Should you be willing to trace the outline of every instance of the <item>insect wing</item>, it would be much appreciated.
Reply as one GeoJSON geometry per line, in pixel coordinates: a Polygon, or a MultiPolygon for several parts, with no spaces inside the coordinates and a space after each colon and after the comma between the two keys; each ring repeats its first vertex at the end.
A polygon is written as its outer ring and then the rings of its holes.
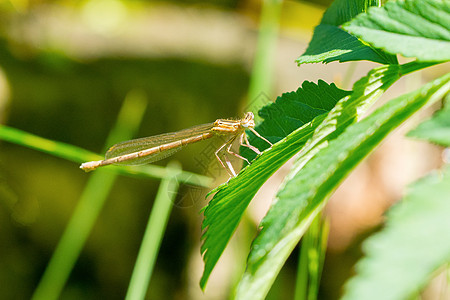
{"type": "MultiPolygon", "coordinates": [[[[205,133],[210,132],[213,126],[213,123],[199,125],[176,132],[169,133],[131,140],[119,143],[114,145],[106,152],[105,157],[107,159],[113,158],[132,153],[138,152],[143,150],[161,146],[166,144],[185,139],[205,133]]],[[[184,148],[181,145],[176,147],[159,152],[159,151],[149,155],[117,163],[123,165],[136,165],[154,162],[165,158],[184,148]]]]}

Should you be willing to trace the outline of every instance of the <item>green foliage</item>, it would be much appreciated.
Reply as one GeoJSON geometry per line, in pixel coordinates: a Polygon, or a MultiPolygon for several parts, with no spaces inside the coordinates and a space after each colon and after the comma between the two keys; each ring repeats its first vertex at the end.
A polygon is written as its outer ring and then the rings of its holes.
{"type": "MultiPolygon", "coordinates": [[[[410,185],[402,202],[394,206],[387,214],[387,224],[383,230],[370,238],[363,245],[365,256],[356,266],[357,275],[350,279],[345,288],[343,299],[349,300],[354,299],[412,299],[421,290],[440,267],[450,262],[450,238],[448,230],[450,226],[450,201],[450,168],[447,164],[442,171],[433,173],[410,185]]],[[[446,146],[450,146],[450,98],[447,94],[444,108],[407,135],[430,141],[446,146]]],[[[449,86],[443,93],[449,90],[449,86]]]]}
{"type": "MultiPolygon", "coordinates": [[[[354,122],[360,112],[382,94],[382,91],[389,87],[391,82],[395,81],[399,76],[400,66],[396,65],[387,67],[381,67],[370,72],[367,76],[363,78],[355,84],[354,91],[350,96],[345,97],[340,100],[314,132],[313,136],[308,141],[299,154],[297,160],[297,164],[294,169],[301,168],[312,158],[316,155],[318,151],[330,141],[334,139],[345,130],[348,126],[354,122]],[[372,90],[373,93],[367,92],[372,90]]],[[[266,255],[267,250],[272,247],[270,240],[283,233],[284,228],[288,230],[287,226],[288,220],[285,216],[273,215],[273,221],[270,211],[269,212],[261,223],[262,230],[256,239],[252,247],[252,251],[249,256],[249,262],[256,264],[259,259],[266,255]],[[270,227],[266,226],[265,222],[273,223],[270,227]],[[262,248],[259,244],[264,245],[262,248]]],[[[276,209],[277,205],[283,205],[276,200],[271,210],[276,209]]],[[[302,184],[303,188],[309,189],[309,187],[302,184]]],[[[296,187],[297,193],[302,187],[296,187]]],[[[321,172],[324,167],[317,169],[321,172]]],[[[295,213],[295,210],[286,213],[295,213]]],[[[298,209],[302,209],[299,205],[298,209]]]]}
{"type": "MultiPolygon", "coordinates": [[[[283,164],[298,151],[303,164],[313,157],[320,148],[339,134],[350,124],[394,82],[402,75],[427,66],[428,65],[411,63],[406,65],[395,65],[385,66],[372,70],[368,75],[357,82],[352,94],[341,99],[327,115],[321,114],[311,121],[294,131],[285,138],[274,145],[271,149],[266,151],[242,171],[237,178],[233,178],[226,184],[219,187],[216,193],[204,211],[205,217],[202,228],[204,232],[202,237],[204,241],[201,249],[204,254],[205,268],[200,284],[203,289],[210,274],[236,228],[247,206],[262,184],[283,164]]],[[[266,129],[265,122],[271,122],[266,120],[260,125],[263,135],[267,133],[269,138],[276,139],[282,130],[273,128],[275,124],[284,124],[288,126],[293,126],[294,122],[302,122],[302,114],[296,118],[290,118],[282,123],[282,116],[276,114],[280,111],[291,111],[293,103],[297,106],[304,106],[319,95],[330,95],[334,97],[345,96],[347,92],[339,91],[336,87],[322,84],[324,88],[321,92],[317,92],[317,88],[308,83],[295,93],[286,93],[274,103],[267,107],[267,115],[276,117],[274,122],[266,129]]],[[[255,249],[250,255],[249,260],[256,260],[260,253],[255,249]]],[[[320,113],[320,110],[308,108],[310,112],[306,116],[312,113],[320,113]]],[[[280,228],[273,227],[273,231],[276,236],[280,228]]],[[[283,132],[289,132],[290,127],[285,127],[283,132]]],[[[327,106],[332,99],[336,102],[337,98],[329,98],[327,106]]]]}
{"type": "Polygon", "coordinates": [[[443,146],[450,147],[450,94],[448,94],[446,100],[444,104],[444,108],[436,113],[431,119],[426,121],[422,123],[416,128],[408,133],[408,136],[417,138],[429,141],[443,146]]]}
{"type": "Polygon", "coordinates": [[[377,49],[371,47],[363,43],[353,36],[344,31],[340,26],[362,12],[365,12],[370,6],[378,6],[380,1],[375,0],[357,1],[335,0],[325,13],[319,25],[315,28],[313,37],[306,51],[297,60],[298,64],[323,62],[327,63],[335,61],[344,62],[350,61],[367,60],[384,64],[389,63],[393,64],[397,62],[395,56],[389,55],[377,49]]]}
{"type": "MultiPolygon", "coordinates": [[[[350,172],[391,132],[424,106],[438,100],[450,90],[450,73],[414,92],[392,100],[358,122],[362,115],[386,89],[403,76],[411,72],[430,66],[437,61],[448,60],[447,29],[447,5],[440,1],[423,0],[393,3],[384,8],[370,8],[367,15],[368,6],[379,5],[376,1],[346,1],[336,0],[326,12],[306,52],[297,60],[298,64],[316,62],[347,61],[364,59],[389,64],[373,70],[355,84],[351,95],[340,94],[341,98],[331,110],[319,101],[314,104],[301,99],[307,90],[306,85],[296,93],[285,94],[274,103],[260,110],[260,116],[265,120],[256,128],[260,133],[276,144],[257,158],[235,178],[231,179],[228,184],[221,186],[205,210],[204,229],[202,250],[206,266],[200,284],[204,289],[206,281],[235,229],[249,202],[263,182],[276,170],[277,166],[298,151],[297,160],[281,187],[269,210],[260,225],[260,231],[253,242],[248,258],[246,270],[235,292],[235,299],[264,299],[281,268],[312,222],[322,210],[330,195],[350,172]],[[394,55],[399,54],[415,53],[418,61],[399,66],[394,55]],[[417,37],[425,41],[423,52],[413,52],[423,45],[409,43],[417,37]],[[330,111],[317,116],[311,121],[309,114],[325,107],[330,111]],[[383,29],[375,41],[370,40],[374,29],[383,29]],[[357,31],[359,36],[353,36],[339,28],[345,23],[344,27],[352,33],[357,31]],[[393,34],[400,33],[401,43],[392,39],[393,34]],[[409,26],[402,27],[397,24],[406,20],[409,26]],[[298,142],[297,148],[288,144],[298,142]]],[[[264,150],[267,145],[250,135],[251,143],[264,150]]],[[[314,279],[313,271],[306,275],[300,270],[304,279],[299,281],[299,285],[304,287],[308,277],[314,279]]],[[[441,125],[449,119],[442,115],[433,126],[441,125]]],[[[255,157],[244,150],[242,154],[249,158],[255,157]]],[[[315,96],[320,94],[317,86],[313,86],[315,96]]],[[[296,295],[306,295],[306,291],[299,291],[296,295]]]]}
{"type": "MultiPolygon", "coordinates": [[[[297,284],[296,299],[316,299],[326,245],[327,226],[321,228],[320,215],[330,195],[352,170],[391,132],[424,106],[439,100],[450,90],[450,73],[411,93],[394,99],[367,115],[368,109],[389,87],[404,75],[450,59],[450,6],[448,1],[438,0],[393,1],[380,8],[380,0],[336,0],[325,13],[305,53],[297,59],[297,64],[337,61],[341,62],[364,60],[386,64],[373,70],[354,84],[352,91],[344,91],[319,79],[317,84],[305,81],[297,91],[283,94],[273,103],[262,108],[258,114],[264,121],[255,129],[275,144],[269,150],[267,143],[249,133],[250,143],[263,151],[259,156],[244,146],[241,154],[253,162],[236,176],[214,190],[215,194],[204,211],[202,252],[205,268],[200,283],[203,290],[211,273],[242,218],[249,203],[266,180],[289,159],[297,155],[295,163],[279,190],[269,210],[260,225],[260,231],[252,244],[248,257],[246,270],[234,293],[236,299],[264,299],[284,263],[303,237],[297,284]],[[413,62],[399,66],[396,54],[418,58],[413,62]]],[[[365,246],[367,255],[358,266],[358,274],[347,286],[345,299],[408,299],[423,286],[437,268],[448,261],[450,254],[450,238],[446,238],[450,208],[448,204],[450,172],[448,166],[441,175],[434,174],[412,185],[405,204],[396,206],[389,215],[387,228],[368,241],[365,246]]],[[[183,171],[176,175],[167,169],[156,166],[122,167],[110,166],[93,175],[70,223],[35,294],[36,299],[56,298],[63,287],[113,183],[116,173],[164,179],[159,199],[152,214],[156,230],[147,232],[129,289],[129,298],[135,292],[144,298],[170,208],[169,192],[176,190],[180,181],[207,187],[212,182],[209,178],[183,171]]],[[[258,53],[249,94],[256,95],[270,84],[270,58],[274,50],[281,6],[281,2],[271,1],[274,10],[266,9],[263,15],[258,53]]],[[[77,162],[100,159],[99,156],[73,146],[40,138],[5,126],[0,126],[0,139],[8,141],[77,162]]],[[[408,135],[450,146],[450,96],[444,108],[430,120],[423,123],[408,135]]],[[[129,110],[122,117],[129,120],[115,129],[115,136],[129,135],[140,119],[142,109],[129,110]]]]}
{"type": "Polygon", "coordinates": [[[271,285],[282,266],[314,218],[323,207],[329,196],[350,171],[380,143],[385,137],[389,133],[402,123],[423,106],[438,100],[450,90],[450,73],[442,78],[438,79],[415,92],[400,97],[389,102],[361,121],[350,126],[334,140],[329,142],[328,146],[321,149],[311,160],[306,163],[300,158],[293,167],[261,225],[262,229],[253,243],[248,260],[247,269],[237,291],[236,299],[264,299],[271,285]]]}
{"type": "MultiPolygon", "coordinates": [[[[333,84],[328,84],[320,79],[317,84],[307,81],[303,82],[301,87],[296,91],[285,93],[281,96],[277,98],[275,102],[267,105],[259,111],[259,115],[264,121],[256,127],[256,131],[273,143],[275,143],[286,137],[286,136],[307,123],[312,121],[316,116],[326,113],[334,107],[338,100],[351,93],[340,89],[333,84]]],[[[250,132],[248,136],[250,143],[262,151],[270,146],[264,141],[250,132]]],[[[249,160],[256,158],[256,153],[246,147],[241,147],[240,153],[249,160]]]]}
{"type": "Polygon", "coordinates": [[[382,231],[371,237],[363,244],[366,256],[357,264],[357,275],[349,281],[346,287],[343,299],[347,300],[356,299],[383,299],[387,300],[402,299],[412,299],[425,285],[439,267],[450,262],[450,201],[450,166],[446,166],[442,172],[436,172],[411,184],[403,201],[394,206],[388,213],[386,226],[382,231]]]}
{"type": "MultiPolygon", "coordinates": [[[[237,227],[242,216],[249,203],[257,191],[268,178],[280,167],[296,153],[298,152],[324,118],[323,110],[327,107],[331,107],[340,99],[338,98],[349,93],[338,89],[333,85],[328,85],[322,82],[322,95],[327,93],[328,98],[322,100],[323,102],[319,109],[313,109],[309,111],[308,118],[315,118],[294,131],[285,138],[277,143],[268,151],[263,152],[252,164],[243,169],[238,178],[231,178],[229,182],[217,188],[214,196],[204,211],[204,220],[202,226],[204,232],[202,237],[204,241],[201,250],[204,256],[205,268],[200,284],[203,289],[212,270],[226,246],[233,233],[237,227]]],[[[267,111],[274,113],[280,109],[289,108],[294,102],[294,105],[304,106],[316,99],[317,86],[311,83],[304,83],[304,90],[300,89],[296,92],[285,94],[277,100],[277,103],[270,105],[267,111]]],[[[277,138],[276,132],[273,132],[272,138],[277,138]]],[[[298,116],[296,122],[301,122],[298,116]]]]}
{"type": "Polygon", "coordinates": [[[361,14],[348,23],[342,26],[345,30],[375,47],[392,54],[400,54],[406,57],[416,57],[418,61],[445,61],[450,59],[450,1],[442,0],[408,0],[404,1],[388,1],[384,7],[380,8],[370,8],[367,14],[361,14]]]}

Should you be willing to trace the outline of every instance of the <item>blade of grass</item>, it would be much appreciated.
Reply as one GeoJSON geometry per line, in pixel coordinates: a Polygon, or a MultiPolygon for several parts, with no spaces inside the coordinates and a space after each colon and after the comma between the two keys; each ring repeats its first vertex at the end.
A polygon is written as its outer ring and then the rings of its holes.
{"type": "Polygon", "coordinates": [[[167,166],[170,176],[162,180],[151,212],[147,226],[139,252],[132,275],[126,297],[127,300],[133,300],[144,299],[146,294],[152,273],[171,210],[173,206],[173,202],[178,190],[179,184],[177,179],[177,175],[181,170],[180,164],[172,163],[167,166]]]}
{"type": "Polygon", "coordinates": [[[92,175],[68,224],[61,238],[32,297],[33,300],[44,300],[59,299],[60,294],[86,241],[114,182],[116,175],[113,173],[100,170],[100,172],[92,175]]]}
{"type": "Polygon", "coordinates": [[[295,295],[295,300],[317,299],[322,268],[324,260],[327,241],[329,228],[329,225],[327,221],[323,219],[322,213],[319,213],[314,220],[302,239],[302,243],[300,249],[299,261],[297,271],[297,275],[295,295]]]}
{"type": "MultiPolygon", "coordinates": [[[[151,178],[158,178],[162,179],[169,176],[167,168],[149,164],[148,165],[136,166],[107,166],[104,168],[116,169],[114,170],[123,175],[129,176],[151,178]]],[[[182,183],[193,185],[206,188],[211,188],[214,179],[210,177],[186,171],[182,170],[177,174],[177,180],[182,183]]]]}
{"type": "Polygon", "coordinates": [[[21,130],[3,125],[0,125],[0,140],[6,141],[12,143],[36,150],[75,162],[80,163],[91,160],[101,159],[100,156],[84,149],[71,145],[46,139],[23,131],[21,130]]]}
{"type": "MultiPolygon", "coordinates": [[[[59,299],[61,293],[73,267],[87,239],[109,193],[118,174],[104,170],[99,170],[91,176],[71,219],[68,224],[54,252],[39,284],[32,297],[33,300],[46,300],[59,299]]],[[[117,141],[130,138],[136,130],[141,122],[146,105],[146,99],[138,94],[130,93],[126,98],[121,109],[117,122],[110,134],[108,138],[107,145],[111,144],[117,141]]]]}
{"type": "Polygon", "coordinates": [[[295,293],[294,300],[306,300],[307,298],[309,276],[308,275],[308,250],[310,245],[307,233],[301,240],[299,255],[299,259],[297,269],[297,275],[295,289],[295,293]]]}
{"type": "MultiPolygon", "coordinates": [[[[262,7],[259,32],[256,51],[253,66],[248,95],[249,104],[248,111],[258,111],[263,105],[267,104],[266,97],[259,97],[261,94],[270,96],[272,91],[271,87],[273,86],[273,72],[278,33],[281,8],[283,1],[281,0],[264,0],[262,3],[262,7]],[[264,100],[264,102],[256,101],[259,99],[264,100]]],[[[260,117],[255,114],[255,120],[259,121],[260,117]]]]}
{"type": "Polygon", "coordinates": [[[329,229],[329,224],[326,219],[323,218],[322,213],[320,213],[313,222],[312,227],[312,231],[308,234],[313,243],[312,244],[312,249],[310,249],[309,261],[310,259],[309,268],[310,278],[311,278],[309,286],[308,299],[311,300],[317,299],[320,283],[321,276],[326,249],[328,237],[329,229]]]}

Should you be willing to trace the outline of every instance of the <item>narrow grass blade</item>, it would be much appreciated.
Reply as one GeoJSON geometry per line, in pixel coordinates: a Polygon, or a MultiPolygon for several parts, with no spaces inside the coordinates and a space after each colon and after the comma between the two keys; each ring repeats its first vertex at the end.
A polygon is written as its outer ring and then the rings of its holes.
{"type": "MultiPolygon", "coordinates": [[[[268,98],[269,98],[272,92],[274,62],[278,35],[280,16],[283,0],[266,0],[262,2],[262,7],[257,45],[251,78],[249,86],[248,99],[249,102],[248,111],[257,111],[269,102],[268,98]]],[[[259,122],[259,117],[257,114],[254,119],[259,122]]]]}
{"type": "Polygon", "coordinates": [[[312,300],[317,299],[321,274],[325,255],[329,229],[329,223],[325,220],[323,218],[322,214],[318,214],[309,228],[302,240],[300,251],[296,284],[295,300],[312,300]]]}
{"type": "Polygon", "coordinates": [[[84,149],[71,145],[46,139],[23,131],[21,130],[3,125],[0,125],[0,140],[6,141],[12,143],[36,150],[74,162],[79,163],[89,160],[99,159],[99,155],[93,153],[84,149]]]}
{"type": "MultiPolygon", "coordinates": [[[[65,230],[62,237],[55,250],[36,290],[32,298],[34,300],[48,300],[59,299],[62,291],[77,259],[78,258],[87,239],[108,195],[117,175],[114,173],[100,170],[92,175],[75,209],[74,213],[65,230]]],[[[109,136],[107,144],[118,140],[129,139],[137,129],[142,119],[146,104],[146,100],[134,94],[130,94],[125,100],[115,127],[109,136]]]]}
{"type": "Polygon", "coordinates": [[[177,179],[177,175],[181,170],[179,165],[173,163],[168,165],[169,176],[162,180],[150,216],[136,262],[132,275],[126,297],[127,300],[135,300],[144,299],[146,294],[152,273],[167,223],[179,185],[177,179]]]}

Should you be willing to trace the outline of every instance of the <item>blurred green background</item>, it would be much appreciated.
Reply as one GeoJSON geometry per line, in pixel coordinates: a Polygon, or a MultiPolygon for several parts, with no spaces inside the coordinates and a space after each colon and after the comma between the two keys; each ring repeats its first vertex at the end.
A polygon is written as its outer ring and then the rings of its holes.
{"type": "MultiPolygon", "coordinates": [[[[124,100],[130,92],[137,91],[146,97],[147,108],[135,138],[174,131],[223,118],[241,116],[254,101],[248,95],[257,41],[262,2],[254,0],[124,1],[114,0],[66,1],[16,1],[0,1],[0,121],[4,124],[44,138],[77,146],[100,154],[104,152],[106,138],[114,125],[124,100]]],[[[14,144],[0,142],[0,299],[29,299],[38,283],[90,176],[80,170],[78,164],[14,144]]],[[[160,180],[119,176],[114,186],[61,295],[61,299],[124,299],[144,230],[160,180]]],[[[250,207],[250,213],[212,275],[206,293],[201,293],[198,283],[203,267],[200,255],[200,209],[207,203],[204,197],[208,189],[182,184],[178,192],[150,283],[147,299],[226,299],[233,283],[238,278],[258,222],[268,204],[250,207]]],[[[296,67],[294,61],[304,50],[329,0],[308,2],[287,1],[282,4],[279,35],[270,71],[271,82],[258,97],[273,101],[277,95],[297,89],[305,78],[314,82],[319,78],[341,84],[344,72],[338,64],[296,67]]],[[[320,299],[334,299],[339,296],[342,285],[360,254],[357,249],[362,237],[355,234],[344,245],[332,246],[326,261],[320,293],[320,299]]],[[[214,177],[216,186],[228,179],[213,160],[201,164],[195,156],[209,145],[198,145],[187,148],[168,159],[155,163],[165,167],[170,160],[180,161],[184,170],[214,177]]],[[[295,252],[277,279],[268,299],[292,299],[298,258],[295,252]]],[[[372,229],[378,221],[371,221],[355,231],[359,234],[372,229]]],[[[270,200],[285,171],[281,171],[278,182],[274,182],[266,196],[270,200]]],[[[367,64],[356,71],[354,77],[364,74],[374,64],[367,64]]],[[[344,89],[352,85],[344,82],[344,89]]]]}

